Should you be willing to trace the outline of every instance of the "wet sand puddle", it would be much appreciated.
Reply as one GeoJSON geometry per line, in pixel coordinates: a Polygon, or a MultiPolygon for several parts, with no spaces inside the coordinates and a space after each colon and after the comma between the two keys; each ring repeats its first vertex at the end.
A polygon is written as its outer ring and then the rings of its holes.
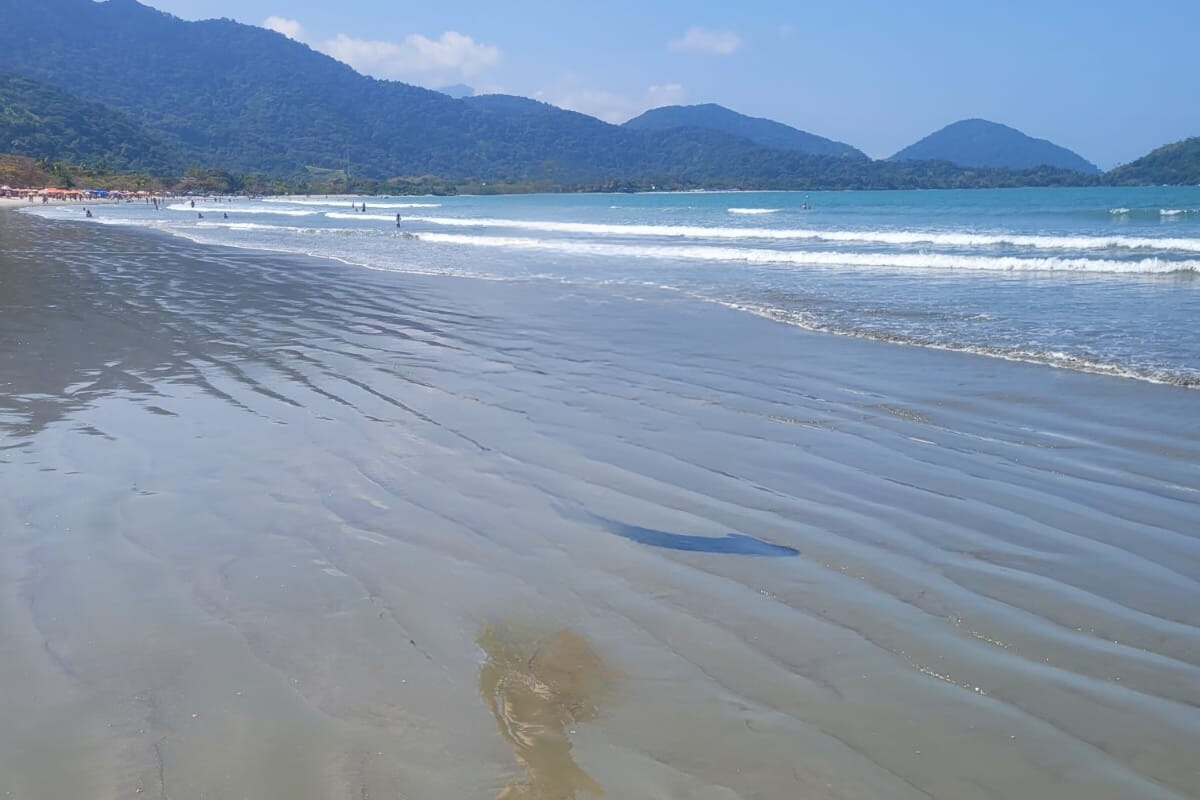
{"type": "Polygon", "coordinates": [[[502,736],[509,743],[526,774],[511,781],[497,796],[497,800],[572,800],[581,791],[597,797],[603,795],[602,787],[577,764],[571,754],[570,725],[593,721],[609,698],[613,676],[584,638],[566,629],[538,640],[516,626],[488,625],[477,635],[477,641],[488,657],[480,669],[479,692],[492,713],[502,736]]]}

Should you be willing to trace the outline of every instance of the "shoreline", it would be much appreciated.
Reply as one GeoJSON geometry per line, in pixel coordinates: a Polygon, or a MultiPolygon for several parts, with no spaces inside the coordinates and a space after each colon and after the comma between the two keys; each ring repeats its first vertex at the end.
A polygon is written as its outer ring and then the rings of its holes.
{"type": "Polygon", "coordinates": [[[513,781],[537,782],[558,795],[595,785],[611,796],[677,795],[949,800],[974,795],[1104,799],[1188,796],[1200,739],[1197,592],[1200,514],[1192,490],[1200,446],[1186,390],[806,331],[681,296],[372,271],[321,258],[210,246],[135,230],[31,221],[0,228],[7,387],[1,435],[12,440],[0,519],[14,535],[4,540],[0,669],[5,707],[0,753],[0,788],[27,795],[117,797],[160,788],[307,800],[340,795],[494,796],[513,781]],[[515,749],[502,732],[580,715],[546,734],[543,751],[515,749]],[[54,709],[37,700],[61,684],[54,709]]]}
{"type": "MultiPolygon", "coordinates": [[[[1200,391],[1200,376],[1193,367],[1186,365],[1143,363],[1093,357],[1089,353],[1049,347],[1038,348],[1019,345],[989,345],[986,341],[942,342],[921,335],[839,326],[807,319],[803,314],[790,315],[777,309],[757,307],[738,301],[695,295],[696,299],[721,305],[729,305],[744,313],[752,314],[782,325],[824,335],[854,338],[886,344],[967,354],[978,358],[995,359],[1075,373],[1107,376],[1112,378],[1200,391]]],[[[355,265],[370,269],[390,269],[386,261],[375,263],[369,257],[329,253],[308,253],[316,258],[330,258],[340,263],[355,265]]],[[[213,245],[253,252],[272,253],[298,252],[293,250],[277,249],[251,242],[243,243],[230,241],[213,245]]],[[[54,201],[54,205],[111,205],[118,208],[127,203],[98,199],[83,201],[54,201]]],[[[184,241],[198,241],[187,232],[167,230],[168,234],[184,241]]],[[[356,201],[360,197],[349,195],[331,195],[327,199],[356,201]]],[[[202,200],[197,198],[175,196],[168,199],[173,201],[202,200]]],[[[299,199],[298,195],[282,195],[283,199],[299,199]]],[[[1031,271],[1030,278],[1038,278],[1042,273],[1031,271]]],[[[139,229],[138,225],[128,225],[129,230],[139,229]]],[[[233,214],[237,209],[231,205],[227,209],[233,214]]],[[[1060,274],[1049,270],[1046,274],[1060,274]]],[[[1074,279],[1072,274],[1063,279],[1074,279]]]]}

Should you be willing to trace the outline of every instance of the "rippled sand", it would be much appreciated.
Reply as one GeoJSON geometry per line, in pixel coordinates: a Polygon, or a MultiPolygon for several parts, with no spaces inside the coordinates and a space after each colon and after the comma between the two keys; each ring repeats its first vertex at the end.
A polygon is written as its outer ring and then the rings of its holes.
{"type": "Polygon", "coordinates": [[[1195,391],[814,334],[657,292],[417,278],[320,261],[197,247],[162,237],[1,214],[0,234],[0,795],[18,798],[611,798],[1200,798],[1200,395],[1195,391]]]}

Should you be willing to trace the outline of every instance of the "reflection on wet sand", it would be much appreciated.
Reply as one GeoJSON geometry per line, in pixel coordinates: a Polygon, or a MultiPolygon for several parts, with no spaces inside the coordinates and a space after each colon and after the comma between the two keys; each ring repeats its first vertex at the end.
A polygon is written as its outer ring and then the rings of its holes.
{"type": "Polygon", "coordinates": [[[504,738],[508,741],[527,774],[514,780],[498,795],[498,800],[571,800],[581,790],[600,797],[604,791],[572,758],[567,726],[595,719],[604,703],[613,677],[584,638],[565,629],[547,638],[533,639],[516,628],[489,625],[480,632],[476,640],[489,657],[480,670],[479,694],[488,705],[504,738]]]}
{"type": "Polygon", "coordinates": [[[989,800],[996,798],[1199,800],[1200,704],[1200,444],[1195,392],[948,353],[781,330],[768,320],[641,290],[627,298],[600,287],[453,280],[183,243],[159,236],[0,216],[0,798],[348,800],[352,798],[591,800],[601,791],[618,798],[869,800],[989,800]],[[481,626],[480,617],[570,620],[551,627],[481,626]],[[504,738],[488,726],[472,688],[479,690],[504,738]],[[619,671],[619,687],[580,633],[619,671]]]}

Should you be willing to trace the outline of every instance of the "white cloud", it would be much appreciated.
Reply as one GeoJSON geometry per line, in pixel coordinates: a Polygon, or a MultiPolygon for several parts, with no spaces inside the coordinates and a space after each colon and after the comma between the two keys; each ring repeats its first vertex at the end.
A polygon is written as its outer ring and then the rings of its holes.
{"type": "Polygon", "coordinates": [[[686,91],[680,83],[649,86],[640,98],[633,98],[609,91],[576,87],[563,87],[553,90],[535,92],[534,98],[568,110],[572,110],[592,116],[613,124],[620,124],[651,108],[679,104],[686,98],[686,91]]]}
{"type": "Polygon", "coordinates": [[[686,32],[682,37],[671,40],[668,45],[668,49],[673,52],[691,52],[721,55],[729,55],[735,52],[742,44],[741,38],[737,33],[730,31],[716,31],[693,27],[686,32]]]}
{"type": "Polygon", "coordinates": [[[653,85],[647,88],[646,98],[648,102],[647,108],[654,108],[669,105],[680,105],[686,97],[686,92],[681,84],[653,85]]]}
{"type": "Polygon", "coordinates": [[[263,22],[263,26],[298,41],[309,43],[313,48],[349,65],[358,71],[375,77],[401,80],[432,86],[441,86],[474,76],[501,61],[501,51],[495,46],[477,42],[472,37],[453,31],[444,32],[437,41],[415,33],[398,42],[360,39],[341,34],[332,39],[318,42],[308,42],[303,27],[299,21],[271,15],[263,22]]]}
{"type": "Polygon", "coordinates": [[[280,33],[287,37],[297,41],[303,41],[303,27],[298,21],[276,16],[270,16],[263,23],[263,27],[280,33]]]}
{"type": "Polygon", "coordinates": [[[535,94],[535,98],[564,109],[576,111],[615,124],[622,122],[630,117],[633,104],[627,97],[603,90],[585,89],[568,89],[551,92],[540,91],[535,94]]]}
{"type": "Polygon", "coordinates": [[[347,64],[361,72],[382,78],[438,83],[470,77],[500,62],[501,52],[496,46],[476,42],[469,36],[449,30],[436,41],[418,34],[411,34],[399,42],[357,39],[341,34],[331,40],[314,45],[317,49],[347,64]]]}

